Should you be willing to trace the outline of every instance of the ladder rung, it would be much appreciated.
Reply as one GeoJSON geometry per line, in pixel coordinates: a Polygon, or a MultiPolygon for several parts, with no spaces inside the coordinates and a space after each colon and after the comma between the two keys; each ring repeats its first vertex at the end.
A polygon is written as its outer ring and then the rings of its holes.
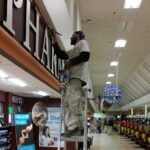
{"type": "Polygon", "coordinates": [[[77,118],[80,120],[85,121],[85,117],[81,116],[77,118]]]}
{"type": "Polygon", "coordinates": [[[61,140],[64,141],[73,141],[80,142],[84,142],[84,138],[85,140],[84,136],[73,136],[68,138],[63,136],[61,136],[61,140]]]}

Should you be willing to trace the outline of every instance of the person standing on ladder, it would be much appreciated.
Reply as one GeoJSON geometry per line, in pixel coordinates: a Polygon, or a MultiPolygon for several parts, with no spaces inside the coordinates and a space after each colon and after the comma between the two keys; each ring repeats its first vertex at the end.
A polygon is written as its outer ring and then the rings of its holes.
{"type": "Polygon", "coordinates": [[[62,59],[67,60],[67,63],[65,65],[65,70],[68,70],[70,78],[69,77],[68,90],[66,96],[64,107],[65,120],[65,124],[67,128],[66,132],[61,135],[63,135],[67,137],[69,137],[80,134],[81,128],[78,120],[78,116],[79,111],[83,111],[80,104],[80,98],[84,96],[83,89],[83,85],[84,87],[87,83],[88,65],[88,61],[90,57],[90,52],[89,47],[85,39],[84,40],[85,36],[84,33],[82,31],[78,31],[74,32],[71,38],[71,45],[74,45],[74,47],[70,50],[66,52],[67,51],[62,50],[58,44],[57,40],[56,33],[55,31],[52,31],[53,49],[54,47],[55,54],[56,54],[58,58],[62,59]]]}

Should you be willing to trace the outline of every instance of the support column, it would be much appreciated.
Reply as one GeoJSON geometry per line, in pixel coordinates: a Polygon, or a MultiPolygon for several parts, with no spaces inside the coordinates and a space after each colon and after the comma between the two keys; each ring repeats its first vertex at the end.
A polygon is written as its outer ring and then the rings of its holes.
{"type": "Polygon", "coordinates": [[[131,108],[131,117],[133,117],[133,108],[131,108]]]}
{"type": "Polygon", "coordinates": [[[147,105],[145,105],[145,118],[147,115],[147,105]]]}

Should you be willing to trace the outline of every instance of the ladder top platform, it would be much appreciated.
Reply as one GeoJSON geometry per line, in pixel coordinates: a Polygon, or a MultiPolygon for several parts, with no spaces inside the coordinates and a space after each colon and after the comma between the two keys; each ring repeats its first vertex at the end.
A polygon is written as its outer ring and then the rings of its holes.
{"type": "Polygon", "coordinates": [[[73,136],[68,138],[63,136],[61,136],[61,140],[63,141],[67,141],[80,142],[84,142],[85,137],[83,136],[73,136]]]}

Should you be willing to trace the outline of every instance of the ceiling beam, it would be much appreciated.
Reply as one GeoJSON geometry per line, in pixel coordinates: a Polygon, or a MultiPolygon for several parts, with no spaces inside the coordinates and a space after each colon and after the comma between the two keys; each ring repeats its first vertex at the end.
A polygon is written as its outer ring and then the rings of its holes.
{"type": "Polygon", "coordinates": [[[150,93],[146,95],[128,104],[120,108],[122,110],[126,110],[137,107],[138,106],[140,106],[150,103],[150,93]]]}

